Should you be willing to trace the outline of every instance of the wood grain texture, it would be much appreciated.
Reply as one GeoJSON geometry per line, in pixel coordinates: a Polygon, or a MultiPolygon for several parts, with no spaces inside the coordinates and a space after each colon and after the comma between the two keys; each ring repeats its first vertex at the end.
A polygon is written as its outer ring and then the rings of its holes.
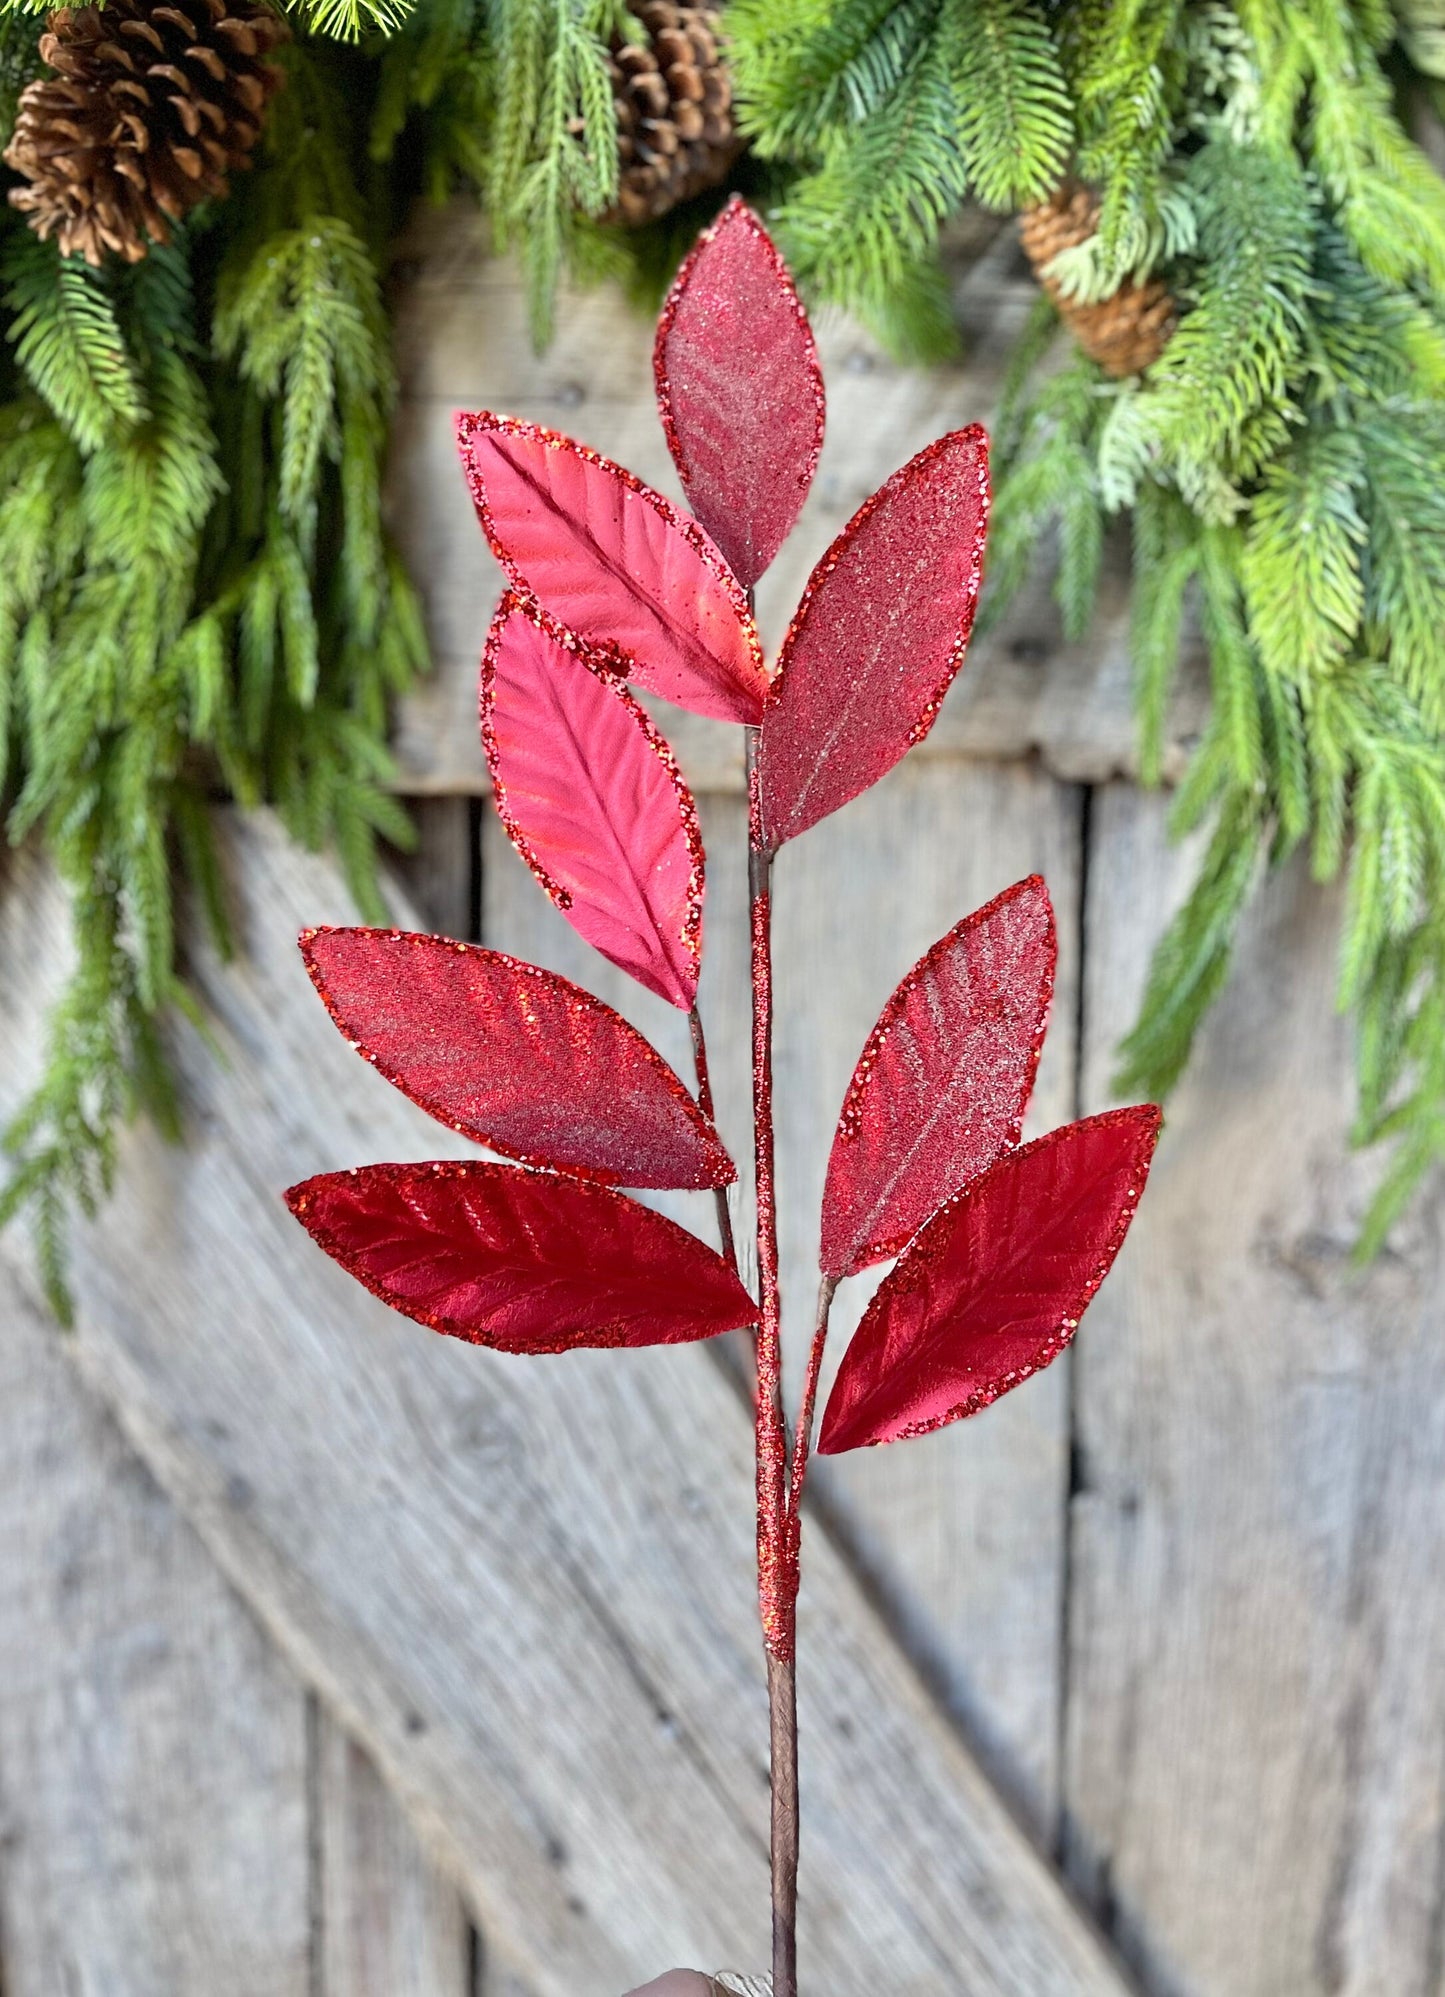
{"type": "MultiPolygon", "coordinates": [[[[492,1948],[547,1997],[608,1997],[672,1961],[761,1960],[766,1918],[764,1712],[753,1599],[750,1429],[733,1393],[704,1353],[570,1355],[561,1363],[509,1361],[432,1337],[377,1308],[309,1245],[280,1206],[276,1190],[299,1170],[434,1149],[437,1133],[351,1055],[306,993],[292,938],[302,921],[343,917],[344,893],[330,868],[292,853],[268,819],[226,830],[244,957],[231,971],[196,959],[222,1060],[182,1032],[178,1045],[193,1111],[190,1150],[170,1153],[136,1132],[114,1204],[76,1246],[81,1325],[70,1349],[289,1656],[365,1746],[477,1909],[492,1948]]],[[[815,1534],[803,1612],[804,1809],[809,1828],[802,1935],[817,1988],[923,1997],[948,1984],[987,1997],[1121,1997],[1119,1975],[937,1714],[826,1540],[815,1534]]],[[[28,855],[10,864],[0,965],[24,964],[23,989],[0,993],[25,1032],[65,933],[55,885],[28,855]]]]}
{"type": "Polygon", "coordinates": [[[185,1522],[75,1375],[56,1327],[7,1276],[0,1283],[0,1823],[0,1960],[6,1997],[56,1997],[73,1992],[108,1997],[310,1997],[304,1694],[185,1522]]]}
{"type": "MultiPolygon", "coordinates": [[[[402,706],[396,744],[407,790],[474,792],[487,788],[476,723],[476,666],[501,580],[475,519],[455,453],[451,418],[458,407],[501,409],[577,435],[677,499],[682,498],[650,393],[652,325],[608,287],[566,294],[559,307],[557,339],[543,358],[533,352],[521,289],[509,265],[486,255],[474,221],[457,211],[431,212],[413,230],[395,321],[403,386],[390,471],[390,515],[421,590],[438,663],[435,675],[402,706]]],[[[1007,232],[960,282],[956,301],[968,348],[967,362],[930,370],[899,366],[841,317],[825,313],[817,326],[829,397],[828,433],[818,474],[799,526],[758,589],[763,638],[775,649],[814,562],[865,498],[918,449],[949,428],[992,417],[1012,343],[1035,292],[1031,279],[1012,276],[1012,235],[1007,232]]],[[[1114,548],[1094,636],[1081,645],[1064,643],[1043,576],[995,631],[977,640],[932,734],[917,755],[1017,759],[1037,754],[1057,775],[1095,781],[1136,767],[1127,642],[1126,558],[1114,548]]],[[[743,790],[740,731],[659,707],[695,790],[743,790]]],[[[1202,679],[1191,671],[1173,719],[1167,768],[1176,774],[1203,714],[1202,679]]]]}
{"type": "MultiPolygon", "coordinates": [[[[1294,870],[1268,885],[1247,922],[1235,972],[1174,1102],[1136,1229],[1075,1344],[1080,1486],[1074,1502],[1066,1786],[1069,1863],[1159,1997],[1436,1997],[1442,1986],[1442,1854],[1445,1850],[1445,1607],[1438,1554],[1445,1535],[1445,1355],[1440,1188],[1431,1190],[1369,1271],[1353,1271],[1349,1251],[1378,1162],[1344,1156],[1351,1102],[1349,1026],[1332,1012],[1338,904],[1294,870]]],[[[1087,1108],[1106,1103],[1112,1043],[1136,1002],[1151,941],[1188,879],[1187,857],[1167,851],[1162,802],[1117,786],[1099,796],[1089,877],[1085,1064],[1087,1108]]]]}
{"type": "Polygon", "coordinates": [[[471,1925],[456,1889],[431,1861],[367,1754],[323,1709],[315,1720],[313,1777],[319,1908],[317,1950],[321,1997],[481,1997],[472,1990],[471,1925]]]}
{"type": "MultiPolygon", "coordinates": [[[[1079,799],[1033,767],[911,763],[781,854],[775,870],[779,1194],[786,1353],[793,1406],[811,1329],[823,1180],[838,1109],[863,1041],[901,974],[963,915],[1032,870],[1047,874],[1058,910],[1063,953],[1052,1024],[1028,1128],[1030,1136],[1067,1118],[1073,1106],[1079,799]]],[[[1058,1795],[1059,1656],[1068,1457],[1066,1363],[956,1433],[815,1467],[815,1488],[887,1605],[889,1619],[1040,1835],[1051,1835],[1058,1795]]],[[[733,1195],[738,1214],[751,1212],[750,1089],[744,810],[740,800],[712,797],[702,807],[709,868],[701,997],[722,1130],[743,1176],[733,1195]]],[[[559,971],[606,997],[688,1074],[686,1023],[591,951],[547,902],[488,811],[484,820],[485,940],[559,971]]],[[[881,1275],[878,1269],[844,1285],[835,1308],[827,1380],[881,1275]]],[[[675,1195],[666,1210],[704,1229],[707,1210],[675,1195]]]]}

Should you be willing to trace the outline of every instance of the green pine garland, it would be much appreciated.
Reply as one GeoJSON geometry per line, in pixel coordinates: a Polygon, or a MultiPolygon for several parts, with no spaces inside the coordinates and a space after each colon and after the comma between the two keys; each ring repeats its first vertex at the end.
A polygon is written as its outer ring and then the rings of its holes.
{"type": "Polygon", "coordinates": [[[176,890],[187,883],[224,946],[228,928],[207,811],[213,793],[274,803],[297,838],[336,843],[360,906],[380,917],[373,857],[378,836],[404,842],[408,823],[388,790],[387,705],[426,662],[417,604],[380,525],[379,476],[394,385],[375,240],[376,204],[364,198],[365,134],[349,106],[343,67],[302,42],[287,52],[288,86],[277,101],[264,160],[228,201],[133,268],[96,272],[40,243],[9,210],[0,232],[0,276],[9,340],[0,398],[0,739],[9,776],[11,839],[41,831],[74,895],[76,967],[52,1020],[46,1073],[3,1139],[14,1168],[0,1201],[0,1218],[32,1204],[50,1294],[63,1311],[62,1216],[69,1203],[89,1211],[111,1182],[117,1122],[138,1105],[172,1130],[178,1118],[157,1029],[167,1007],[184,997],[176,953],[176,890]]]}
{"type": "MultiPolygon", "coordinates": [[[[1142,770],[1158,779],[1171,683],[1187,619],[1202,627],[1212,668],[1212,718],[1174,803],[1175,826],[1212,828],[1195,889],[1159,947],[1141,1017],[1123,1051],[1130,1086],[1166,1090],[1227,973],[1235,924],[1264,868],[1304,844],[1320,877],[1349,876],[1340,994],[1359,1022],[1360,1141],[1396,1141],[1365,1235],[1372,1247],[1445,1142],[1445,261],[1445,187],[1407,128],[1445,68],[1439,0],[823,0],[732,0],[726,16],[749,158],[740,169],[808,290],[860,312],[902,354],[945,353],[954,339],[938,237],[965,202],[1009,211],[1044,199],[1072,172],[1100,191],[1098,232],[1053,269],[1069,295],[1100,300],[1129,278],[1161,277],[1183,308],[1178,331],[1146,376],[1119,383],[1070,350],[1043,301],[1020,339],[995,445],[1001,477],[990,568],[990,615],[1025,576],[1046,529],[1057,530],[1057,596],[1070,634],[1089,626],[1109,520],[1128,516],[1134,555],[1133,631],[1142,770]]],[[[386,249],[412,196],[470,188],[527,271],[538,339],[546,339],[558,273],[616,274],[655,296],[708,204],[634,236],[604,224],[618,176],[605,44],[632,25],[622,0],[297,0],[288,70],[256,168],[137,267],[94,272],[39,243],[8,208],[0,218],[0,780],[11,837],[43,836],[74,895],[76,956],[39,1088],[4,1137],[13,1165],[0,1217],[31,1207],[52,1296],[63,1305],[63,1215],[104,1195],[119,1121],[137,1107],[177,1126],[159,1027],[185,993],[176,946],[178,892],[193,897],[223,944],[227,925],[207,815],[214,796],[274,804],[299,840],[336,845],[362,909],[376,915],[375,842],[406,839],[385,744],[389,703],[426,664],[416,603],[380,522],[380,481],[394,384],[383,285],[386,249]]],[[[0,144],[39,56],[36,14],[0,0],[0,144]]]]}

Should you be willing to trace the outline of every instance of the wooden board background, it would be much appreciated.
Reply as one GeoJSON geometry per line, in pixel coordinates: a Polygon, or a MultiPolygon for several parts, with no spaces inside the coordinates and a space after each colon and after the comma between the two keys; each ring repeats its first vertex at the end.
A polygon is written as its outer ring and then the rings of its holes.
{"type": "MultiPolygon", "coordinates": [[[[757,1958],[763,1911],[761,1709],[747,1582],[747,1422],[708,1354],[522,1368],[431,1340],[357,1300],[274,1210],[275,1186],[316,1166],[436,1149],[427,1127],[336,1044],[289,950],[297,921],[343,914],[335,877],[260,825],[227,833],[247,954],[233,970],[198,961],[221,1061],[183,1034],[192,1145],[177,1155],[136,1133],[117,1205],[79,1243],[80,1329],[63,1340],[42,1320],[19,1241],[0,1243],[5,1390],[0,1426],[0,1989],[15,1992],[251,1992],[253,1997],[607,1997],[671,1959],[757,1958]]],[[[1020,1997],[1438,1997],[1445,1985],[1445,1587],[1445,1319],[1438,1187],[1364,1274],[1348,1258],[1374,1166],[1348,1157],[1349,1032],[1331,1010],[1333,899],[1293,873],[1269,885],[1247,927],[1233,983],[1174,1102],[1149,1201],[1070,1358],[975,1422],[918,1444],[823,1466],[803,1600],[807,1946],[818,1995],[1008,1992],[1020,1997]]],[[[1063,942],[1059,998],[1033,1116],[1039,1129],[1109,1101],[1110,1056],[1189,865],[1163,839],[1164,800],[1133,789],[1123,597],[1116,577],[1090,644],[1063,646],[1041,587],[976,651],[925,752],[782,856],[778,888],[785,1283],[795,1352],[807,1309],[825,1143],[858,1045],[897,976],[959,914],[1034,867],[1050,878],[1063,942]]],[[[566,427],[674,490],[647,392],[648,331],[604,292],[571,302],[551,356],[529,354],[515,284],[453,216],[420,227],[403,280],[395,515],[424,588],[441,669],[399,720],[398,744],[424,837],[404,883],[433,923],[557,965],[622,1007],[682,1066],[681,1021],[588,954],[515,861],[483,800],[473,712],[475,657],[497,582],[450,459],[450,411],[490,403],[566,427]]],[[[899,372],[845,324],[823,326],[833,425],[815,498],[761,605],[774,635],[810,561],[868,490],[933,433],[988,413],[1027,293],[1004,236],[959,283],[968,360],[930,374],[899,372]]],[[[740,769],[727,734],[666,717],[700,795],[711,860],[704,995],[726,1134],[746,1150],[740,769]]],[[[22,857],[0,881],[0,1008],[16,1058],[0,1074],[7,1100],[35,1067],[43,991],[63,967],[63,911],[42,867],[22,857]]],[[[1199,690],[1187,673],[1171,736],[1176,770],[1199,723],[1199,690]]]]}

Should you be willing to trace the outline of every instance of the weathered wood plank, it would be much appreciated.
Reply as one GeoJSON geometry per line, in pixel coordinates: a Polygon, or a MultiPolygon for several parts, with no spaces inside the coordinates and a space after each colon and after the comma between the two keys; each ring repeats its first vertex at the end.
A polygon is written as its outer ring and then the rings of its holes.
{"type": "MultiPolygon", "coordinates": [[[[618,1991],[671,1961],[761,1960],[766,1922],[764,1715],[752,1600],[751,1434],[736,1397],[703,1352],[574,1355],[557,1362],[512,1362],[432,1337],[378,1309],[308,1245],[276,1199],[284,1179],[321,1165],[447,1149],[407,1103],[359,1067],[309,996],[290,938],[302,920],[344,918],[345,898],[331,869],[292,853],[267,819],[228,830],[244,959],[231,971],[196,962],[226,1068],[183,1032],[179,1044],[194,1108],[192,1147],[174,1154],[136,1133],[116,1201],[77,1245],[80,1327],[71,1349],[289,1655],[358,1736],[466,1891],[492,1944],[546,1997],[618,1991]]],[[[824,1537],[813,1534],[803,1613],[804,1792],[809,1835],[803,1940],[817,1985],[845,1997],[887,1984],[896,1997],[933,1997],[941,1986],[1026,1997],[1120,1997],[1118,1973],[926,1698],[824,1537]]],[[[53,889],[29,857],[13,862],[0,965],[26,968],[4,1003],[24,1022],[64,928],[53,889]]]]}
{"type": "MultiPolygon", "coordinates": [[[[1445,1607],[1438,1554],[1445,1537],[1445,1354],[1440,1191],[1428,1195],[1370,1270],[1352,1271],[1349,1251],[1376,1163],[1343,1156],[1351,1101],[1349,1029],[1332,1009],[1337,904],[1295,871],[1268,886],[1247,924],[1236,971],[1173,1105],[1151,1188],[1126,1255],[1087,1320],[1075,1350],[1081,1488],[1075,1501],[1066,1779],[1070,1862],[1156,1990],[1172,1997],[1434,1997],[1441,1987],[1445,1768],[1445,1607]]],[[[1150,942],[1184,883],[1185,862],[1165,849],[1162,802],[1117,786],[1097,802],[1087,921],[1086,1075],[1090,1107],[1107,1101],[1110,1047],[1137,1000],[1150,942]]]]}
{"type": "Polygon", "coordinates": [[[321,1997],[480,1997],[472,1990],[470,1922],[455,1888],[434,1866],[364,1750],[323,1709],[316,1720],[314,1801],[320,1891],[319,1960],[321,1997]]]}
{"type": "Polygon", "coordinates": [[[173,1505],[75,1375],[55,1326],[7,1279],[0,1319],[0,1862],[0,1974],[7,1997],[53,1997],[74,1991],[114,1997],[310,1997],[304,1694],[173,1505]]]}
{"type": "MultiPolygon", "coordinates": [[[[680,494],[652,401],[651,324],[609,288],[566,294],[559,307],[557,339],[543,358],[532,352],[521,289],[509,264],[486,256],[474,220],[450,211],[419,223],[396,320],[403,381],[390,473],[391,519],[423,594],[439,670],[401,709],[396,742],[407,791],[484,790],[485,772],[476,730],[476,662],[501,581],[478,529],[455,457],[451,418],[458,407],[499,407],[575,433],[676,497],[680,494]]],[[[965,363],[931,370],[898,366],[846,320],[825,314],[818,327],[829,392],[829,437],[803,520],[759,588],[759,613],[768,642],[777,643],[813,563],[861,502],[913,452],[948,428],[992,415],[1014,336],[1034,294],[1031,281],[1011,276],[1012,236],[1003,236],[960,285],[957,306],[971,346],[965,363]]],[[[1013,759],[1038,754],[1054,772],[1072,780],[1100,780],[1135,767],[1123,557],[1115,549],[1095,633],[1085,645],[1064,643],[1044,579],[1034,583],[999,629],[978,641],[921,754],[1013,759]]],[[[743,788],[740,731],[671,712],[668,726],[690,779],[699,790],[743,788]]],[[[1203,713],[1198,676],[1191,674],[1174,718],[1168,768],[1176,771],[1203,713]]]]}
{"type": "MultiPolygon", "coordinates": [[[[1064,963],[1033,1116],[1039,1129],[1067,1119],[1073,1100],[1080,800],[1035,767],[910,761],[863,798],[784,851],[776,867],[778,1142],[786,1339],[793,1396],[811,1325],[822,1179],[839,1105],[863,1040],[897,979],[958,918],[1031,870],[1048,875],[1062,926],[1064,963]]],[[[891,1622],[1042,1835],[1053,1835],[1057,1801],[1060,1631],[1068,1461],[1067,1374],[1062,1366],[961,1431],[817,1466],[817,1487],[886,1601],[891,1622]]],[[[745,827],[742,800],[712,797],[702,807],[710,863],[702,1001],[724,1133],[745,1171],[740,1211],[751,1206],[745,827]]],[[[489,810],[484,820],[485,940],[572,976],[619,1007],[690,1075],[686,1022],[592,951],[542,895],[489,810]]],[[[833,1367],[876,1281],[847,1284],[836,1307],[833,1367]]],[[[705,1226],[683,1195],[669,1210],[705,1226]]]]}

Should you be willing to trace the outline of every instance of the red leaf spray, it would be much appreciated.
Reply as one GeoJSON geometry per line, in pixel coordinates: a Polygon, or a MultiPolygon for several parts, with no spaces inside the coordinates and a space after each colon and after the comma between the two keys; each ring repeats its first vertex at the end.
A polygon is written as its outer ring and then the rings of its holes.
{"type": "Polygon", "coordinates": [[[480,947],[381,930],[308,930],[302,952],[335,1024],[378,1071],[446,1125],[519,1162],[372,1165],[322,1175],[290,1190],[290,1206],[325,1251],[397,1310],[438,1330],[516,1354],[689,1342],[748,1325],[755,1331],[758,1582],[771,1718],[773,1997],[795,1997],[799,1833],[795,1653],[803,1494],[832,1297],[840,1280],[897,1255],[843,1359],[822,1424],[822,1454],[902,1439],[975,1414],[1058,1356],[1118,1252],[1142,1191],[1160,1122],[1152,1106],[1108,1112],[1018,1147],[1052,994],[1056,936],[1045,884],[1031,877],[963,919],[905,975],[865,1044],[841,1111],[827,1174],[814,1335],[795,1421],[784,1407],[773,1100],[772,872],[779,849],[882,777],[929,729],[964,655],[977,601],[989,504],[987,438],[976,426],[946,435],[918,454],[865,503],[814,570],[771,675],[764,668],[751,591],[798,517],[821,449],[825,394],[811,331],[786,269],[758,219],[735,200],[684,263],[659,324],[654,366],[662,425],[696,519],[587,446],[511,417],[462,415],[457,438],[480,521],[511,582],[485,645],[481,727],[503,825],[549,895],[601,954],[690,1016],[696,1094],[619,1015],[567,980],[480,947]],[[744,726],[748,789],[757,1299],[739,1281],[726,1187],[736,1174],[715,1128],[697,986],[703,930],[704,860],[695,807],[668,745],[629,687],[744,726]],[[723,1254],[614,1189],[622,1185],[713,1189],[723,1254]]]}

